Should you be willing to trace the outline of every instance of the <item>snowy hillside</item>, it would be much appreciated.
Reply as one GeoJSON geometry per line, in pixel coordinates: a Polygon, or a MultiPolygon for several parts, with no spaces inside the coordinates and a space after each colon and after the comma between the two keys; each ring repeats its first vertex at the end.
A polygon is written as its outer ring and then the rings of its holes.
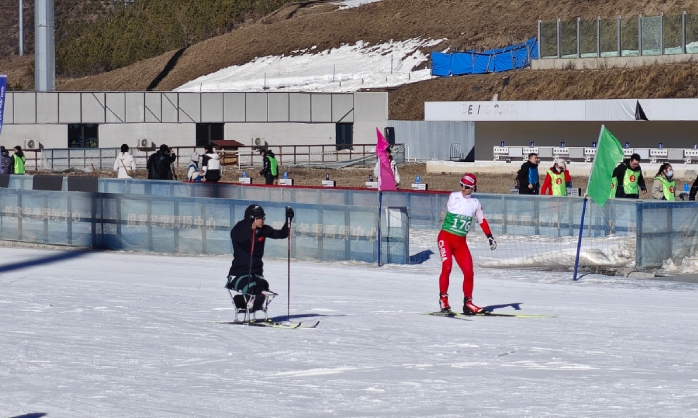
{"type": "Polygon", "coordinates": [[[289,56],[269,56],[256,59],[245,65],[229,67],[189,82],[175,90],[184,92],[229,91],[317,91],[350,92],[365,88],[388,87],[406,84],[432,78],[429,69],[413,71],[414,68],[426,61],[428,57],[420,52],[420,48],[437,45],[441,40],[412,39],[400,42],[390,42],[370,46],[363,41],[323,51],[317,51],[315,47],[294,52],[289,56]]]}

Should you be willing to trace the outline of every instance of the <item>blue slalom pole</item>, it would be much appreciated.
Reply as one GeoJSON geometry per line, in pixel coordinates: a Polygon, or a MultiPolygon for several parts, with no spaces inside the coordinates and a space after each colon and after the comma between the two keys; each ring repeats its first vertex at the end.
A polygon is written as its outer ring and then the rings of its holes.
{"type": "Polygon", "coordinates": [[[382,191],[379,190],[378,194],[379,196],[379,207],[377,235],[377,241],[378,245],[377,252],[377,260],[379,268],[381,265],[381,224],[382,202],[382,191]]]}
{"type": "Polygon", "coordinates": [[[574,269],[573,281],[578,281],[578,271],[580,254],[584,222],[586,208],[587,202],[587,197],[585,197],[583,202],[583,206],[581,220],[578,240],[576,257],[574,269]]]}

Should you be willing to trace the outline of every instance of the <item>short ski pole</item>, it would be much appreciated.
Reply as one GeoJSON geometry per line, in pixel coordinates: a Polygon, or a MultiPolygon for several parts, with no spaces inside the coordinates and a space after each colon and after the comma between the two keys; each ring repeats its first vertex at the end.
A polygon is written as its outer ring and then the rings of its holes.
{"type": "Polygon", "coordinates": [[[256,231],[256,227],[255,223],[256,219],[253,219],[253,225],[251,243],[250,258],[249,271],[247,285],[245,289],[244,299],[245,301],[246,314],[246,318],[248,322],[250,321],[249,302],[248,297],[249,293],[249,288],[251,280],[252,269],[253,263],[253,256],[256,231]]]}

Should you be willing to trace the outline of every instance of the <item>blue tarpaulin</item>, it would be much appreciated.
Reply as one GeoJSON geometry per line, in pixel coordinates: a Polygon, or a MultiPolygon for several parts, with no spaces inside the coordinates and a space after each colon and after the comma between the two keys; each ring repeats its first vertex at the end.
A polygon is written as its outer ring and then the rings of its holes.
{"type": "Polygon", "coordinates": [[[538,58],[537,38],[531,38],[525,42],[503,48],[478,52],[474,51],[456,52],[448,54],[437,52],[431,53],[432,63],[432,75],[446,77],[453,75],[482,74],[493,72],[501,72],[524,68],[530,66],[530,60],[538,58]]]}
{"type": "Polygon", "coordinates": [[[432,75],[436,76],[447,77],[451,75],[451,68],[452,54],[448,54],[437,52],[432,52],[431,56],[432,60],[432,75]]]}

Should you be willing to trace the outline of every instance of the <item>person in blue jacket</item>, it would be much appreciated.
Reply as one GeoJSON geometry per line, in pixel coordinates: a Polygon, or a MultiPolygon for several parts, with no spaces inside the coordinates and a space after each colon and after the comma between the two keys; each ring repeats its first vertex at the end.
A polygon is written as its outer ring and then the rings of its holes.
{"type": "Polygon", "coordinates": [[[516,180],[518,184],[519,194],[535,195],[539,194],[540,184],[539,180],[538,167],[539,160],[537,153],[529,153],[527,161],[523,163],[519,171],[518,171],[516,180]]]}

